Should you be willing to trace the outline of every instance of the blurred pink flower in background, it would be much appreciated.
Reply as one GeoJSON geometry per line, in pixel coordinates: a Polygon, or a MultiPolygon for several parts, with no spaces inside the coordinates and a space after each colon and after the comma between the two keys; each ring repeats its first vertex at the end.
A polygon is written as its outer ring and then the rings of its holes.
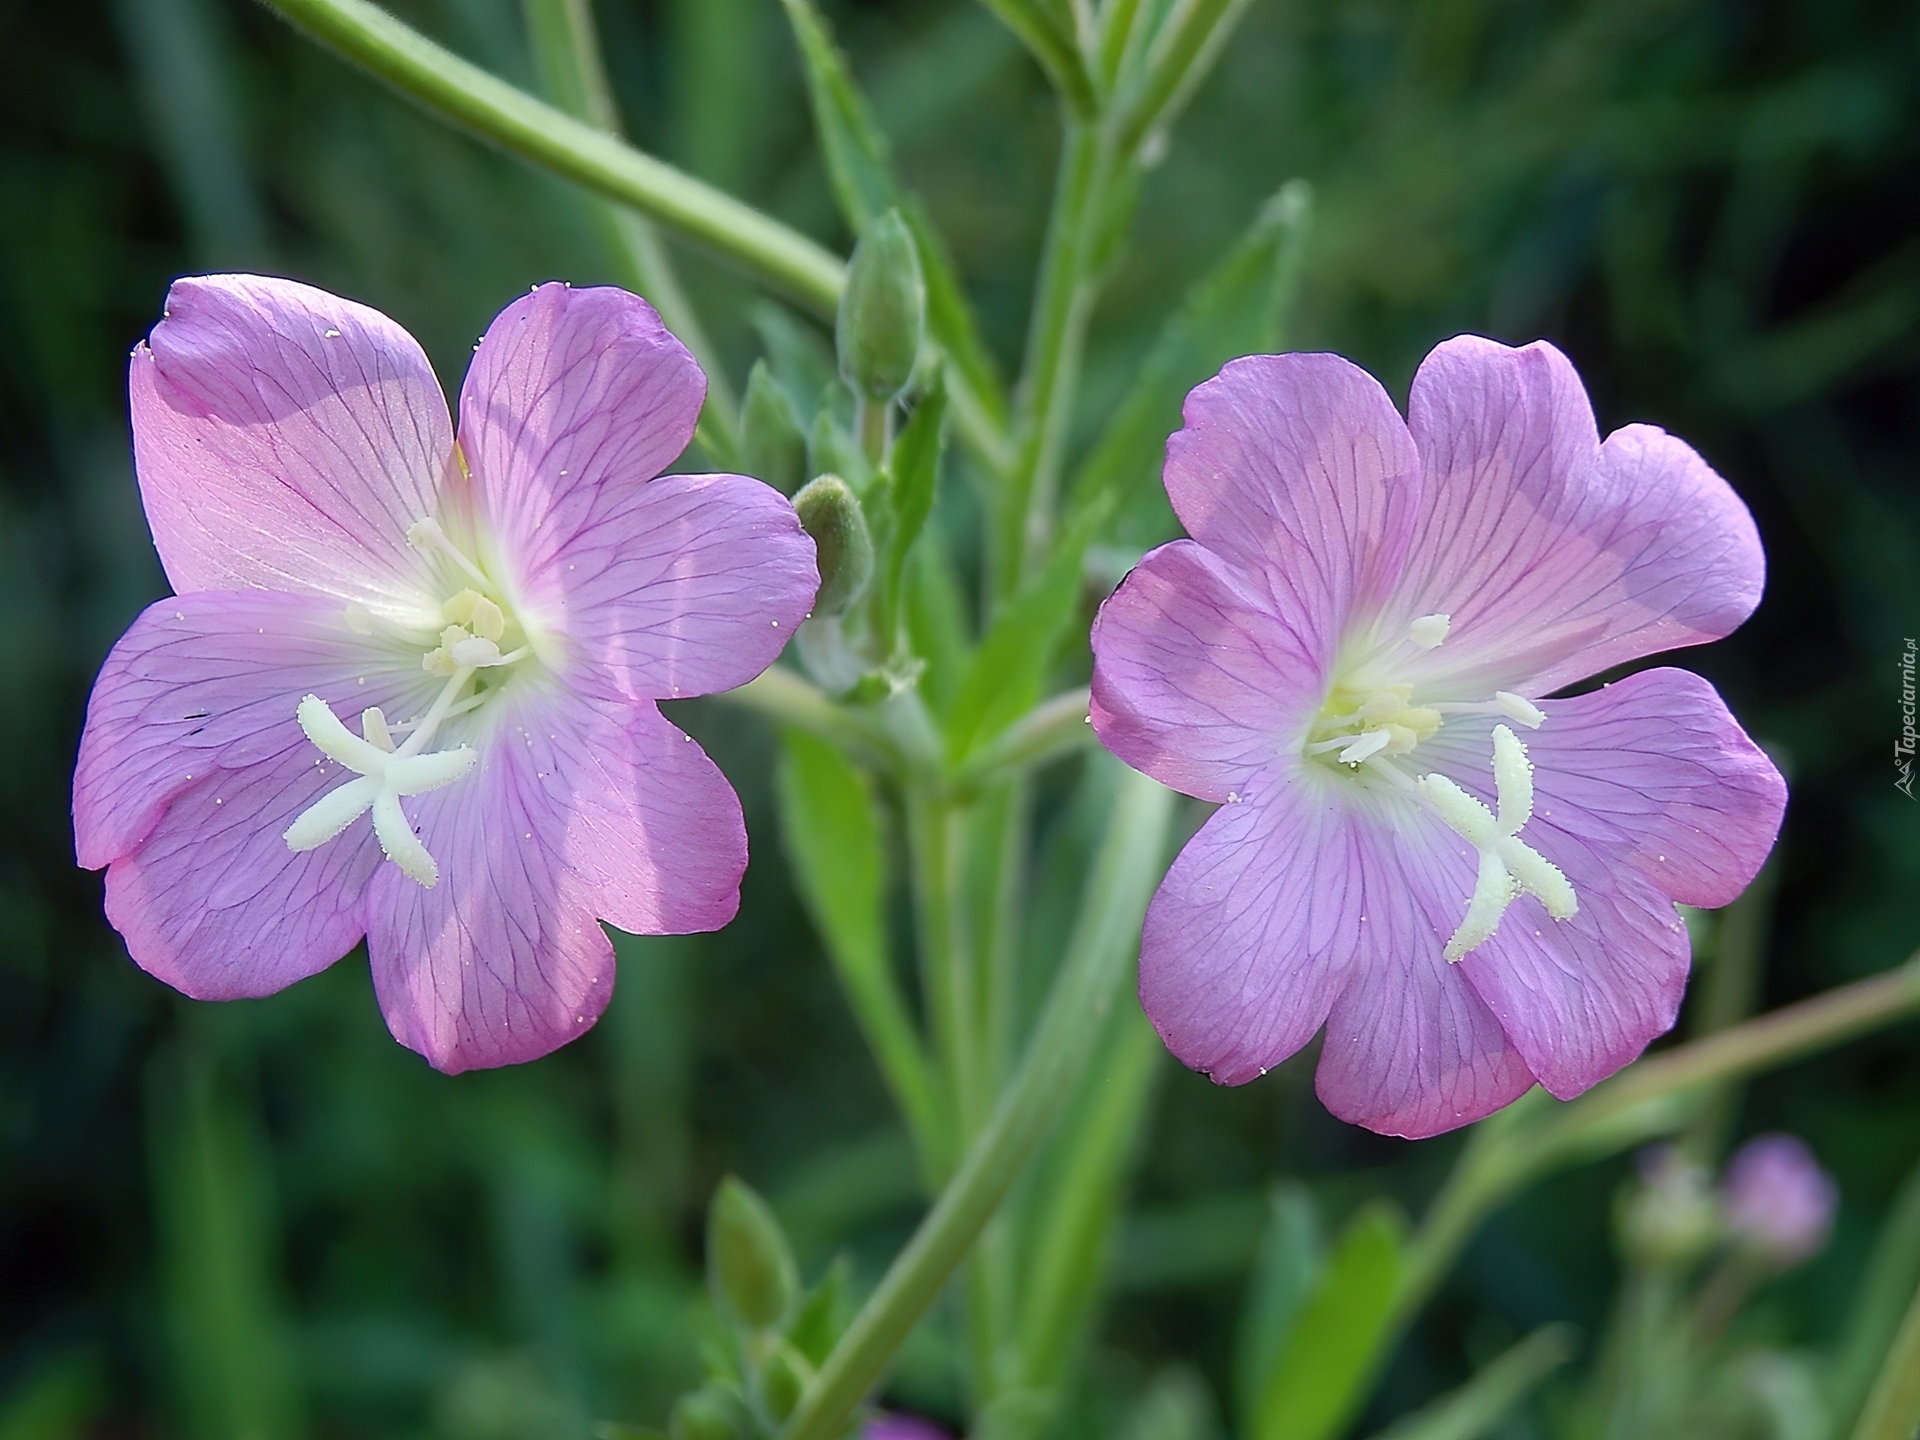
{"type": "Polygon", "coordinates": [[[448,1072],[537,1058],[591,1026],[612,993],[614,959],[600,920],[634,932],[710,931],[733,917],[747,848],[738,798],[697,744],[663,718],[655,701],[739,686],[770,664],[809,609],[816,583],[813,548],[784,497],[737,475],[658,475],[690,442],[706,378],[645,302],[620,290],[543,285],[503,310],[477,346],[460,397],[458,438],[428,358],[411,336],[379,312],[288,280],[213,275],[176,282],[164,318],[132,356],[130,389],[137,475],[155,544],[176,593],[143,613],[110,654],[94,687],[74,781],[78,861],[106,871],[106,910],[140,966],[195,998],[266,995],[329,965],[366,937],[378,999],[394,1036],[448,1072]]]}
{"type": "Polygon", "coordinates": [[[1787,1133],[1766,1133],[1747,1141],[1730,1159],[1722,1182],[1727,1226],[1746,1245],[1782,1267],[1796,1265],[1819,1253],[1829,1238],[1838,1204],[1838,1188],[1801,1139],[1787,1133]]]}
{"type": "Polygon", "coordinates": [[[1338,356],[1300,354],[1239,359],[1190,395],[1164,469],[1167,493],[1189,536],[1149,553],[1103,607],[1093,631],[1092,725],[1113,754],[1173,788],[1222,805],[1173,863],[1146,916],[1139,981],[1146,1010],[1174,1054],[1222,1083],[1241,1084],[1286,1059],[1326,1026],[1316,1087],[1335,1115],[1386,1133],[1422,1137],[1479,1119],[1538,1083],[1567,1099],[1629,1062],[1674,1021],[1691,955],[1674,903],[1720,907],[1746,887],[1773,844],[1785,802],[1784,781],[1702,678],[1657,668],[1568,699],[1547,698],[1582,679],[1660,651],[1724,637],[1750,614],[1762,593],[1764,555],[1746,506],[1690,447],[1651,425],[1630,425],[1601,440],[1579,377],[1558,350],[1461,337],[1439,345],[1418,370],[1404,422],[1377,381],[1338,356]]]}

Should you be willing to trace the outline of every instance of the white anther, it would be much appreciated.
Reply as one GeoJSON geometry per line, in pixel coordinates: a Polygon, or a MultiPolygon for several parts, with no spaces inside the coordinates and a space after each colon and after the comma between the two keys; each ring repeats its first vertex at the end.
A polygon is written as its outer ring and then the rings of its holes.
{"type": "Polygon", "coordinates": [[[364,605],[356,602],[348,604],[343,613],[343,619],[348,629],[359,635],[368,636],[374,632],[374,622],[372,612],[364,605]]]}
{"type": "Polygon", "coordinates": [[[1547,718],[1544,712],[1522,696],[1509,691],[1495,691],[1494,701],[1500,712],[1516,722],[1537,729],[1547,718]]]}
{"type": "Polygon", "coordinates": [[[1435,613],[1416,618],[1409,626],[1409,635],[1415,645],[1424,650],[1430,650],[1439,646],[1446,638],[1450,628],[1450,614],[1435,613]]]}
{"type": "Polygon", "coordinates": [[[1341,762],[1358,765],[1386,748],[1391,743],[1392,737],[1386,729],[1367,731],[1356,738],[1342,750],[1337,757],[1341,762]]]}
{"type": "Polygon", "coordinates": [[[448,653],[456,666],[478,668],[490,667],[499,664],[502,658],[500,650],[494,640],[481,636],[470,636],[448,647],[448,653]]]}
{"type": "Polygon", "coordinates": [[[1465,916],[1444,949],[1447,961],[1456,962],[1493,936],[1508,905],[1523,892],[1537,897],[1554,920],[1570,919],[1578,910],[1577,895],[1564,873],[1518,837],[1519,830],[1531,820],[1534,797],[1533,770],[1524,745],[1504,724],[1493,730],[1493,764],[1498,814],[1443,775],[1428,774],[1419,788],[1444,822],[1479,852],[1478,874],[1465,916]]]}
{"type": "MultiPolygon", "coordinates": [[[[449,784],[467,774],[479,759],[467,745],[430,753],[417,753],[433,727],[424,724],[397,753],[384,714],[378,707],[370,707],[361,714],[364,737],[354,736],[320,697],[307,695],[296,709],[301,728],[320,750],[358,776],[322,796],[299,815],[283,834],[291,851],[308,851],[336,837],[371,809],[376,835],[386,856],[417,883],[430,888],[438,881],[438,867],[405,818],[399,803],[400,797],[422,794],[449,784]]],[[[439,705],[429,716],[435,726],[447,710],[439,705]]],[[[457,682],[463,685],[470,672],[461,672],[457,682]]]]}

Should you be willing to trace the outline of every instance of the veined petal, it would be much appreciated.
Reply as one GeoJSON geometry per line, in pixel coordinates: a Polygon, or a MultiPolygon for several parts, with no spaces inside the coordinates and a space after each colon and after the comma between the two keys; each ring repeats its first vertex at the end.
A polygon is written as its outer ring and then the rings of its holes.
{"type": "Polygon", "coordinates": [[[210,769],[172,799],[137,849],[112,861],[106,875],[106,911],[137,965],[197,1000],[269,995],[329,965],[357,944],[365,930],[364,891],[381,858],[370,827],[348,830],[314,849],[295,852],[283,837],[292,822],[322,797],[355,777],[315,753],[289,717],[283,728],[290,738],[282,751],[238,769],[210,769]]]}
{"type": "Polygon", "coordinates": [[[1325,686],[1324,666],[1275,612],[1270,598],[1250,591],[1236,569],[1192,541],[1176,541],[1148,554],[1101,607],[1091,633],[1094,662],[1090,719],[1103,745],[1128,764],[1185,793],[1220,802],[1297,745],[1325,686]]]}
{"type": "MultiPolygon", "coordinates": [[[[1636,870],[1671,900],[1710,909],[1730,903],[1749,884],[1774,845],[1786,802],[1786,784],[1768,757],[1748,738],[1710,683],[1689,671],[1661,668],[1643,671],[1590,693],[1541,703],[1549,718],[1527,741],[1534,766],[1535,816],[1527,835],[1549,826],[1636,870]]],[[[1490,721],[1456,721],[1428,746],[1434,764],[1484,792],[1490,721]]]]}
{"type": "Polygon", "coordinates": [[[129,374],[137,474],[156,547],[176,591],[257,588],[334,595],[375,605],[416,606],[428,571],[404,540],[409,524],[429,514],[452,452],[452,426],[436,377],[418,343],[394,322],[366,307],[290,281],[241,274],[183,278],[170,291],[165,317],[134,354],[129,374]]]}
{"type": "MultiPolygon", "coordinates": [[[[148,836],[172,800],[216,771],[234,772],[291,753],[309,763],[321,760],[294,718],[302,696],[312,692],[347,714],[377,704],[396,717],[423,709],[427,685],[414,656],[396,652],[349,629],[337,600],[248,589],[206,592],[164,598],[142,614],[108,656],[92,692],[75,770],[73,811],[78,862],[96,869],[127,854],[148,836]]],[[[304,807],[294,807],[279,821],[276,838],[304,807]]]]}
{"type": "Polygon", "coordinates": [[[1393,933],[1379,934],[1383,917],[1369,913],[1366,882],[1369,850],[1378,840],[1331,789],[1341,781],[1274,767],[1251,786],[1245,801],[1223,805],[1182,850],[1149,905],[1142,936],[1140,994],[1144,1008],[1170,1049],[1183,1062],[1224,1084],[1244,1084],[1287,1058],[1312,1039],[1366,949],[1402,939],[1393,933]]]}
{"type": "Polygon", "coordinates": [[[1584,389],[1565,356],[1544,341],[1516,350],[1467,335],[1437,346],[1415,375],[1408,416],[1424,472],[1419,516],[1388,626],[1433,612],[1451,615],[1446,642],[1407,667],[1408,679],[1425,674],[1474,699],[1501,688],[1534,698],[1635,657],[1723,637],[1750,615],[1761,594],[1765,561],[1750,514],[1729,486],[1687,445],[1652,426],[1630,425],[1600,443],[1584,389]]]}
{"type": "Polygon", "coordinates": [[[1361,951],[1329,1013],[1315,1089],[1330,1113],[1382,1133],[1421,1139],[1473,1122],[1510,1103],[1532,1085],[1535,1077],[1497,1019],[1458,966],[1444,959],[1444,944],[1459,924],[1476,883],[1476,853],[1440,822],[1407,802],[1391,800],[1378,807],[1374,830],[1361,851],[1369,945],[1361,951]]]}
{"type": "Polygon", "coordinates": [[[1221,557],[1261,577],[1296,618],[1302,639],[1315,654],[1330,657],[1350,626],[1370,619],[1387,598],[1403,563],[1420,488],[1419,461],[1406,425],[1377,381],[1343,358],[1322,353],[1236,359],[1186,398],[1183,429],[1169,439],[1164,482],[1174,509],[1191,537],[1221,557]]]}
{"type": "Polygon", "coordinates": [[[711,693],[744,684],[770,665],[810,611],[818,584],[814,545],[786,498],[760,481],[737,475],[675,475],[642,484],[603,485],[594,497],[589,521],[546,568],[526,580],[534,608],[562,615],[580,663],[567,671],[573,684],[605,699],[673,698],[711,693]]]}
{"type": "Polygon", "coordinates": [[[578,289],[549,282],[511,304],[496,317],[477,347],[460,396],[460,441],[472,471],[473,496],[492,544],[505,551],[506,569],[523,578],[539,575],[591,524],[603,489],[637,487],[660,473],[690,442],[707,387],[698,365],[643,299],[617,288],[578,289]]]}
{"type": "Polygon", "coordinates": [[[474,743],[481,758],[471,776],[408,802],[408,814],[439,870],[437,885],[427,890],[388,866],[369,887],[370,952],[381,1005],[395,1037],[447,1072],[529,1060],[548,1053],[588,1028],[606,1005],[613,981],[613,955],[598,919],[654,933],[716,928],[734,915],[745,859],[745,832],[732,790],[695,744],[651,709],[600,704],[564,693],[534,692],[509,700],[474,743]]]}

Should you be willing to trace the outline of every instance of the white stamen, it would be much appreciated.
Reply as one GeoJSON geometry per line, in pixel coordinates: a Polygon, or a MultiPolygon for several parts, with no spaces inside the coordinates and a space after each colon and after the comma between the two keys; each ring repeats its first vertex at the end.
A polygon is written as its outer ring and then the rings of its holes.
{"type": "Polygon", "coordinates": [[[1518,723],[1537,729],[1547,718],[1544,712],[1527,699],[1509,691],[1496,691],[1494,701],[1500,712],[1518,723]]]}
{"type": "Polygon", "coordinates": [[[1340,752],[1338,759],[1345,763],[1358,765],[1387,747],[1392,738],[1388,731],[1381,729],[1366,732],[1356,738],[1340,752]]]}
{"type": "Polygon", "coordinates": [[[430,553],[437,550],[452,558],[464,572],[482,586],[490,586],[490,582],[484,573],[455,546],[435,519],[428,517],[415,522],[408,527],[406,534],[407,542],[418,550],[430,553]]]}
{"type": "Polygon", "coordinates": [[[1409,626],[1409,635],[1415,645],[1424,650],[1430,650],[1439,646],[1446,638],[1450,628],[1450,614],[1435,613],[1416,618],[1409,626]]]}
{"type": "Polygon", "coordinates": [[[348,604],[343,613],[343,620],[347,627],[355,633],[364,636],[370,636],[374,629],[374,621],[372,613],[365,605],[356,602],[348,604]]]}
{"type": "Polygon", "coordinates": [[[324,754],[356,773],[357,777],[327,793],[301,813],[283,835],[291,851],[309,851],[337,836],[371,808],[376,835],[386,856],[411,878],[429,889],[438,881],[438,867],[409,824],[399,803],[401,797],[427,793],[461,778],[477,764],[477,753],[465,745],[442,751],[420,753],[452,706],[452,698],[473,674],[470,668],[458,671],[400,749],[393,749],[390,729],[379,707],[370,707],[361,714],[364,738],[353,735],[325,702],[315,695],[305,696],[295,712],[302,729],[324,754]]]}
{"type": "Polygon", "coordinates": [[[1478,875],[1464,918],[1445,947],[1445,959],[1455,963],[1494,935],[1507,906],[1522,892],[1537,897],[1554,920],[1566,920],[1578,912],[1578,902],[1573,887],[1561,871],[1517,836],[1532,817],[1534,796],[1532,768],[1525,746],[1504,724],[1493,729],[1493,763],[1498,815],[1442,774],[1428,774],[1419,788],[1444,822],[1480,853],[1478,875]]]}
{"type": "Polygon", "coordinates": [[[471,636],[448,647],[448,652],[457,667],[483,668],[498,665],[502,658],[498,645],[491,639],[481,636],[471,636]]]}

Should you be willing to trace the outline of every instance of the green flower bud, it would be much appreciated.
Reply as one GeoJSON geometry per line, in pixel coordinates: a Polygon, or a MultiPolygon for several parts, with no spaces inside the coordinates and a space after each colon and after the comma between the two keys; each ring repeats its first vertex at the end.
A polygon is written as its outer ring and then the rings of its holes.
{"type": "Polygon", "coordinates": [[[890,402],[908,386],[917,360],[925,327],[925,285],[915,242],[897,208],[875,219],[855,248],[837,315],[836,341],[841,374],[856,392],[874,402],[890,402]]]}
{"type": "Polygon", "coordinates": [[[748,1428],[742,1406],[736,1396],[710,1383],[700,1390],[682,1395],[675,1403],[668,1422],[669,1440],[743,1440],[748,1428]]]}
{"type": "Polygon", "coordinates": [[[804,479],[807,454],[807,440],[796,419],[790,399],[774,379],[764,360],[757,360],[751,370],[742,407],[740,434],[740,456],[743,470],[789,495],[804,479]]]}
{"type": "Polygon", "coordinates": [[[761,1400],[769,1417],[777,1424],[783,1422],[792,1414],[813,1374],[813,1368],[795,1347],[782,1340],[767,1355],[759,1371],[759,1387],[761,1400]]]}
{"type": "Polygon", "coordinates": [[[832,616],[844,613],[864,594],[874,570],[874,547],[858,498],[840,477],[826,473],[809,482],[794,498],[795,509],[804,528],[815,541],[817,565],[821,580],[812,611],[817,616],[832,616]]]}
{"type": "Polygon", "coordinates": [[[780,1226],[763,1199],[738,1179],[728,1176],[717,1189],[708,1216],[708,1279],[717,1306],[730,1318],[755,1330],[777,1325],[791,1307],[798,1288],[794,1261],[780,1226]]]}

